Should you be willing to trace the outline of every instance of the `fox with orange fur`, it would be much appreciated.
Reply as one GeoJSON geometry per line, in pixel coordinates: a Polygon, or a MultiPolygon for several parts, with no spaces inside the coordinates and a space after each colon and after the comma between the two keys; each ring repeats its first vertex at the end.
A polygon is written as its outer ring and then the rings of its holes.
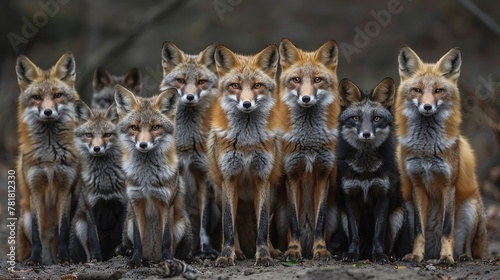
{"type": "Polygon", "coordinates": [[[474,153],[465,137],[461,135],[460,127],[461,121],[460,95],[457,85],[461,64],[461,51],[454,47],[435,64],[424,63],[410,47],[404,45],[399,52],[399,72],[401,80],[396,99],[396,121],[399,144],[397,150],[404,199],[414,207],[415,236],[412,253],[406,255],[403,260],[420,262],[425,259],[438,259],[442,263],[453,263],[455,259],[466,260],[485,257],[486,235],[484,211],[475,173],[476,165],[474,153]]]}
{"type": "MultiPolygon", "coordinates": [[[[335,178],[328,180],[333,174],[335,159],[334,151],[337,140],[337,120],[340,109],[338,94],[338,84],[336,72],[338,60],[338,48],[335,41],[328,41],[314,52],[307,52],[297,48],[294,44],[287,39],[283,39],[279,47],[282,72],[280,80],[280,108],[283,121],[283,165],[286,176],[287,210],[287,215],[277,215],[278,231],[288,230],[288,248],[284,255],[286,259],[300,260],[304,257],[318,259],[328,259],[332,256],[327,250],[325,236],[327,229],[327,225],[336,225],[338,221],[337,211],[327,211],[327,203],[330,184],[336,182],[335,178]],[[282,221],[284,216],[288,216],[288,223],[282,221]]],[[[328,235],[335,229],[330,227],[328,235]]],[[[280,236],[284,235],[281,231],[280,236]]]]}
{"type": "Polygon", "coordinates": [[[70,223],[70,211],[72,195],[79,180],[79,172],[78,153],[75,148],[73,135],[74,123],[73,116],[74,112],[73,103],[80,98],[74,87],[75,79],[75,60],[72,53],[66,52],[50,70],[42,70],[34,64],[26,57],[22,55],[17,58],[16,71],[21,92],[18,105],[18,131],[20,139],[19,155],[17,164],[18,184],[21,194],[20,207],[18,261],[26,260],[27,265],[51,264],[57,259],[62,263],[69,263],[69,252],[68,248],[70,223]]]}
{"type": "Polygon", "coordinates": [[[240,249],[238,237],[256,236],[253,240],[255,251],[246,252],[247,257],[255,254],[257,265],[272,266],[274,253],[269,238],[269,221],[273,203],[272,198],[281,177],[279,143],[274,130],[279,124],[279,117],[275,105],[277,97],[277,85],[275,79],[279,54],[276,46],[272,44],[254,56],[246,56],[235,54],[226,47],[219,44],[215,52],[216,65],[219,77],[218,95],[213,107],[211,129],[208,140],[207,151],[210,173],[214,181],[216,196],[221,205],[222,213],[223,241],[221,253],[216,262],[217,266],[225,266],[234,265],[235,257],[244,258],[240,249]],[[245,235],[238,235],[238,226],[242,230],[242,223],[247,221],[253,226],[245,228],[245,235]]]}

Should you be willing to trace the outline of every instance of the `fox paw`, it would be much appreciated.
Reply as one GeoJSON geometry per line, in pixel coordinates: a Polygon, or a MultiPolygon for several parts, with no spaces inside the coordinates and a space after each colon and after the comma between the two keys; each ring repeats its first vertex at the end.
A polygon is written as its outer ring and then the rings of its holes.
{"type": "Polygon", "coordinates": [[[301,250],[297,249],[289,249],[284,253],[283,257],[285,261],[301,261],[303,258],[301,252],[301,250]]]}
{"type": "Polygon", "coordinates": [[[382,253],[372,253],[373,259],[374,262],[382,264],[387,264],[389,262],[389,258],[386,254],[382,253]]]}
{"type": "Polygon", "coordinates": [[[257,256],[255,265],[258,266],[266,266],[266,267],[270,266],[274,266],[274,262],[270,256],[261,256],[263,257],[258,257],[257,256]]]}
{"type": "Polygon", "coordinates": [[[128,269],[133,269],[138,268],[143,266],[142,260],[137,260],[131,259],[133,260],[128,261],[126,267],[128,269]]]}
{"type": "Polygon", "coordinates": [[[233,266],[235,265],[233,257],[229,257],[219,256],[215,262],[215,266],[220,267],[226,267],[233,266]]]}
{"type": "Polygon", "coordinates": [[[243,252],[243,251],[236,249],[235,251],[236,259],[239,260],[246,260],[246,257],[244,253],[243,252]]]}
{"type": "Polygon", "coordinates": [[[459,256],[459,261],[472,261],[473,259],[471,255],[467,254],[463,254],[459,256]]]}
{"type": "Polygon", "coordinates": [[[439,260],[439,264],[453,264],[454,262],[454,260],[452,256],[448,255],[443,255],[445,256],[441,256],[439,260]]]}
{"type": "Polygon", "coordinates": [[[322,260],[327,261],[333,258],[330,252],[325,249],[315,249],[313,253],[313,260],[322,260]]]}
{"type": "Polygon", "coordinates": [[[218,256],[219,255],[217,251],[213,249],[208,250],[206,249],[204,250],[203,250],[196,255],[196,259],[197,258],[204,260],[204,259],[215,260],[218,256]]]}
{"type": "Polygon", "coordinates": [[[408,254],[407,254],[403,257],[402,261],[409,262],[416,262],[418,263],[422,261],[423,259],[423,255],[419,255],[411,253],[408,254]]]}
{"type": "Polygon", "coordinates": [[[271,249],[270,252],[271,257],[274,259],[278,259],[282,257],[283,255],[283,253],[278,249],[271,249]]]}
{"type": "Polygon", "coordinates": [[[25,261],[25,265],[30,266],[38,266],[42,264],[42,259],[40,258],[29,258],[25,261]]]}
{"type": "Polygon", "coordinates": [[[343,256],[342,261],[345,262],[354,262],[358,261],[359,257],[359,254],[357,253],[347,253],[343,256]]]}

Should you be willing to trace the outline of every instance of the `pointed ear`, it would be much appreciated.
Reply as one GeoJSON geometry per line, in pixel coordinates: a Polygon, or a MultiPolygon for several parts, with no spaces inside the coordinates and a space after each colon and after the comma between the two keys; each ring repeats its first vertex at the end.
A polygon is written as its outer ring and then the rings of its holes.
{"type": "Polygon", "coordinates": [[[102,66],[98,66],[95,71],[94,73],[93,80],[93,87],[95,92],[100,92],[103,88],[111,86],[114,84],[113,81],[112,75],[103,67],[102,66]]]}
{"type": "Polygon", "coordinates": [[[137,100],[133,93],[124,87],[120,85],[116,85],[115,88],[115,101],[118,114],[122,117],[128,113],[133,110],[133,109],[136,105],[138,101],[137,100]]]}
{"type": "Polygon", "coordinates": [[[177,89],[173,88],[170,88],[160,93],[155,102],[155,108],[159,108],[164,115],[173,120],[176,114],[177,108],[178,94],[177,89]]]}
{"type": "Polygon", "coordinates": [[[17,59],[16,66],[16,72],[18,81],[21,91],[25,91],[28,86],[37,78],[41,75],[39,68],[24,55],[20,55],[17,59]]]}
{"type": "Polygon", "coordinates": [[[287,68],[289,67],[296,62],[299,56],[300,52],[300,50],[289,40],[285,38],[283,38],[279,46],[280,63],[282,68],[287,68]]]}
{"type": "Polygon", "coordinates": [[[423,64],[421,60],[418,56],[409,46],[403,45],[400,50],[398,58],[399,70],[399,74],[401,79],[405,79],[410,77],[414,75],[420,68],[422,68],[423,64]]]}
{"type": "Polygon", "coordinates": [[[355,103],[360,102],[363,98],[362,94],[359,88],[350,80],[346,78],[345,78],[340,81],[339,86],[339,102],[342,107],[346,107],[353,103],[355,103]]]}
{"type": "Polygon", "coordinates": [[[170,72],[173,68],[184,61],[185,61],[185,57],[183,52],[172,43],[167,41],[163,43],[162,52],[161,50],[162,62],[164,76],[170,72]]]}
{"type": "Polygon", "coordinates": [[[93,117],[93,113],[91,109],[89,108],[87,104],[80,100],[76,100],[74,104],[74,108],[75,120],[76,124],[79,125],[86,122],[92,117],[93,117]]]}
{"type": "Polygon", "coordinates": [[[336,70],[336,69],[338,62],[338,49],[337,44],[334,40],[329,40],[320,47],[315,53],[315,60],[322,63],[324,65],[328,68],[331,69],[336,70]]]}
{"type": "Polygon", "coordinates": [[[54,66],[53,69],[55,75],[62,81],[74,88],[74,85],[76,77],[76,65],[74,57],[72,53],[70,52],[66,52],[66,53],[61,56],[61,57],[54,66]]]}
{"type": "Polygon", "coordinates": [[[218,45],[216,48],[214,56],[215,57],[217,73],[218,73],[219,77],[221,77],[229,72],[230,72],[231,69],[235,67],[236,63],[236,56],[233,52],[223,45],[218,45]]]}
{"type": "Polygon", "coordinates": [[[127,88],[132,90],[132,91],[136,93],[140,93],[142,84],[141,75],[138,69],[134,67],[135,68],[130,69],[125,75],[122,80],[122,84],[127,88]]]}
{"type": "Polygon", "coordinates": [[[387,108],[391,107],[394,103],[395,91],[395,86],[394,81],[392,78],[388,77],[382,80],[375,88],[372,93],[370,99],[373,101],[380,103],[385,107],[387,108]]]}
{"type": "Polygon", "coordinates": [[[262,70],[269,76],[273,78],[275,78],[279,58],[279,54],[277,46],[275,44],[271,44],[263,50],[257,54],[255,60],[257,64],[258,67],[262,70]]]}
{"type": "Polygon", "coordinates": [[[198,63],[202,64],[210,70],[215,73],[217,73],[216,64],[214,55],[218,44],[213,44],[209,46],[198,55],[198,60],[197,58],[198,63]]]}
{"type": "Polygon", "coordinates": [[[115,124],[118,122],[119,118],[117,111],[117,109],[116,104],[111,104],[106,111],[105,116],[107,118],[113,123],[115,124]]]}
{"type": "Polygon", "coordinates": [[[453,48],[444,55],[436,64],[438,68],[441,72],[443,76],[456,82],[460,74],[461,62],[462,64],[461,56],[461,52],[459,48],[453,48]]]}

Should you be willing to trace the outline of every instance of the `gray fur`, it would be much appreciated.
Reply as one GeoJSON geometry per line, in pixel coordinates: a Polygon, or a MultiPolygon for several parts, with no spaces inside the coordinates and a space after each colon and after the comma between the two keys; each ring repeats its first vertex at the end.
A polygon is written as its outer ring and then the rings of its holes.
{"type": "Polygon", "coordinates": [[[351,178],[342,180],[342,187],[345,193],[348,195],[352,192],[355,192],[360,189],[362,190],[364,201],[368,201],[369,190],[373,190],[378,189],[382,191],[382,193],[387,193],[390,187],[390,183],[388,178],[383,178],[361,179],[357,179],[351,178]]]}

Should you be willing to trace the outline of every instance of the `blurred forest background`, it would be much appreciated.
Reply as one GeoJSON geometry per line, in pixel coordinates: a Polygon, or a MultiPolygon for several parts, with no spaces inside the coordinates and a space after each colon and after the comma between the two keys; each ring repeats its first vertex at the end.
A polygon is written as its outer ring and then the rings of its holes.
{"type": "MultiPolygon", "coordinates": [[[[76,58],[77,79],[76,86],[83,100],[89,103],[92,92],[92,75],[98,64],[106,67],[111,73],[120,75],[133,67],[138,67],[143,77],[143,95],[155,95],[162,76],[160,49],[164,41],[171,41],[187,53],[197,53],[213,42],[223,43],[234,51],[242,53],[255,53],[272,43],[278,44],[283,37],[290,38],[300,49],[315,50],[327,40],[335,39],[340,47],[338,73],[339,80],[346,76],[362,87],[371,88],[388,75],[398,81],[397,54],[402,44],[410,45],[424,61],[435,62],[450,49],[457,46],[461,48],[463,61],[459,86],[462,96],[464,120],[463,132],[470,139],[477,154],[479,178],[487,204],[494,207],[500,200],[500,156],[499,152],[500,124],[500,5],[495,1],[481,0],[438,1],[434,0],[335,1],[323,0],[312,1],[184,0],[157,1],[151,0],[132,1],[103,0],[10,0],[3,1],[0,12],[2,43],[0,47],[0,91],[3,98],[0,105],[0,196],[0,225],[6,222],[6,178],[8,169],[14,169],[17,150],[16,109],[19,91],[15,71],[16,56],[23,53],[43,69],[50,68],[65,51],[71,50],[76,58]]],[[[4,247],[5,236],[0,236],[0,248],[4,247]]],[[[498,227],[498,221],[489,226],[498,227]]]]}

